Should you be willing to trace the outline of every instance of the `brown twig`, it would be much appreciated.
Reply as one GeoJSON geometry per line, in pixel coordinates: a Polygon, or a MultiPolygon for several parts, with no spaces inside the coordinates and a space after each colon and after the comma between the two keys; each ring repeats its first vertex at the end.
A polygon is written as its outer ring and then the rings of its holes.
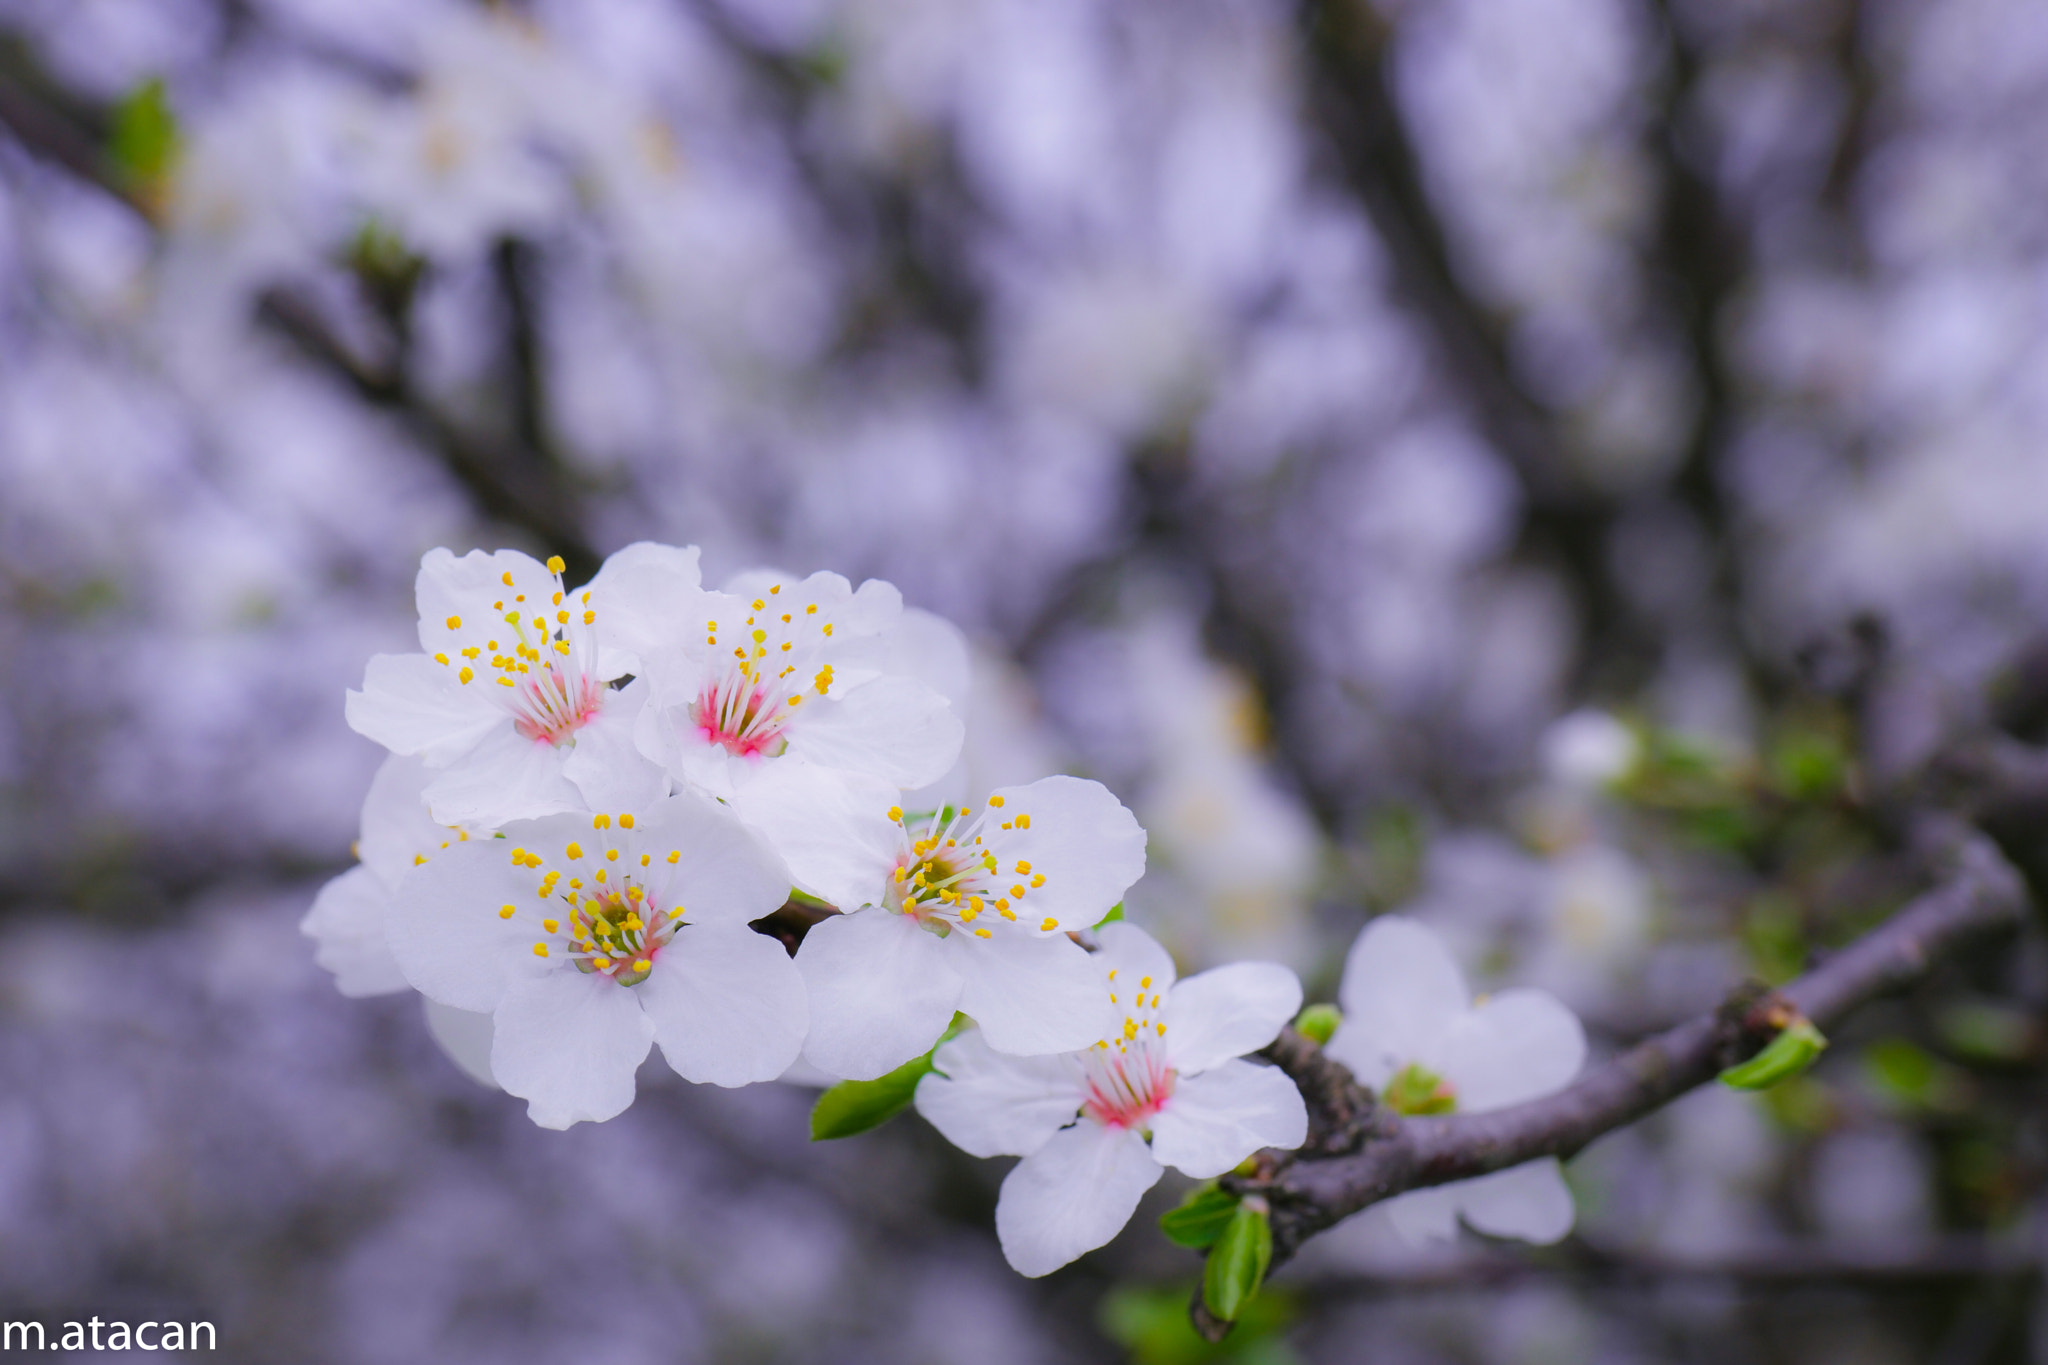
{"type": "MultiPolygon", "coordinates": [[[[1352,1126],[1355,1149],[1332,1156],[1305,1147],[1299,1154],[1269,1153],[1254,1175],[1226,1180],[1234,1189],[1262,1194],[1271,1206],[1276,1267],[1312,1236],[1355,1212],[1406,1191],[1467,1179],[1544,1157],[1570,1158],[1600,1136],[1634,1122],[1758,1052],[1799,1014],[1825,1029],[1860,1004],[1910,983],[1956,946],[1980,933],[2018,925],[2027,902],[2019,876],[1990,840],[1981,834],[1948,832],[1955,850],[1946,876],[1892,918],[1777,992],[1752,984],[1737,990],[1714,1012],[1682,1023],[1583,1075],[1563,1091],[1516,1106],[1480,1114],[1402,1118],[1343,1087],[1327,1061],[1314,1067],[1303,1054],[1307,1040],[1283,1036],[1270,1055],[1299,1082],[1315,1114],[1311,1126],[1327,1134],[1352,1126]]],[[[1196,1303],[1196,1327],[1214,1339],[1229,1329],[1196,1303]]]]}

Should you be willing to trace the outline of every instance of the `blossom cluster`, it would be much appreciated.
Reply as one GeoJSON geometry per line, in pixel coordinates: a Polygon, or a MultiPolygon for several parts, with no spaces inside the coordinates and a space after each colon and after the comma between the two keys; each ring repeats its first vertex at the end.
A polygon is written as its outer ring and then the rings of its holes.
{"type": "MultiPolygon", "coordinates": [[[[734,1087],[796,1075],[868,1082],[930,1055],[915,1107],[966,1152],[1023,1157],[1002,1185],[997,1231],[1013,1267],[1040,1276],[1112,1238],[1168,1165],[1200,1180],[1224,1175],[1261,1148],[1300,1146],[1309,1122],[1302,1096],[1282,1071],[1244,1059],[1273,1041],[1303,1003],[1295,974],[1277,963],[1236,963],[1180,980],[1165,949],[1114,912],[1145,869],[1145,830],[1102,784],[1063,774],[943,800],[964,783],[958,689],[968,670],[960,633],[881,582],[749,571],[716,590],[703,586],[696,550],[640,542],[615,553],[588,584],[570,587],[563,562],[510,551],[426,554],[417,579],[419,651],[373,657],[346,707],[350,726],[391,751],[364,801],[358,865],[322,889],[303,925],[345,995],[417,990],[435,1036],[470,1073],[526,1100],[531,1119],[551,1129],[614,1117],[633,1101],[636,1072],[654,1045],[685,1080],[734,1087]],[[811,922],[795,953],[752,925],[793,904],[811,922]]],[[[1469,1014],[1454,968],[1414,970],[1413,925],[1382,920],[1361,940],[1345,984],[1350,1021],[1329,1047],[1398,1105],[1413,1090],[1434,1113],[1463,1085],[1469,1104],[1561,1085],[1578,1066],[1577,1022],[1546,996],[1508,994],[1469,1014]]],[[[1548,1239],[1570,1225],[1570,1205],[1552,1168],[1509,1189],[1540,1182],[1545,1216],[1492,1214],[1501,1199],[1431,1207],[1488,1230],[1548,1239]]]]}

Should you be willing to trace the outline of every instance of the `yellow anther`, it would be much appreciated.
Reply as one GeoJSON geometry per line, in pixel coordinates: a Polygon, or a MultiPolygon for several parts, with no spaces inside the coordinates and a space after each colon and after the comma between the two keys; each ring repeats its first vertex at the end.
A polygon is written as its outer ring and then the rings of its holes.
{"type": "Polygon", "coordinates": [[[1135,1020],[1127,1017],[1124,1023],[1123,1030],[1124,1037],[1127,1041],[1136,1039],[1138,1029],[1135,1020]]]}
{"type": "Polygon", "coordinates": [[[556,613],[557,624],[567,624],[571,616],[566,610],[558,610],[556,613]]]}
{"type": "Polygon", "coordinates": [[[678,904],[671,909],[668,916],[671,921],[679,922],[683,920],[686,914],[686,908],[682,905],[678,904]]]}
{"type": "Polygon", "coordinates": [[[625,928],[630,932],[636,932],[644,928],[644,924],[637,914],[629,912],[624,922],[625,928]]]}
{"type": "Polygon", "coordinates": [[[827,622],[822,627],[822,633],[828,636],[833,635],[833,627],[831,623],[827,622]]]}
{"type": "Polygon", "coordinates": [[[1030,827],[1031,818],[1028,814],[1020,813],[1015,818],[1014,822],[1017,829],[1022,830],[1028,830],[1030,827]]]}
{"type": "Polygon", "coordinates": [[[501,676],[494,680],[503,686],[512,687],[516,687],[516,683],[511,677],[505,676],[501,676]]]}
{"type": "Polygon", "coordinates": [[[781,588],[781,584],[771,585],[770,594],[771,596],[779,594],[781,588]]]}
{"type": "Polygon", "coordinates": [[[1006,920],[1016,921],[1016,914],[1010,909],[1007,901],[999,898],[995,903],[998,911],[1006,920]]]}
{"type": "Polygon", "coordinates": [[[765,630],[756,628],[751,634],[751,638],[758,644],[764,642],[767,637],[765,630]]]}
{"type": "Polygon", "coordinates": [[[428,860],[424,854],[416,854],[414,860],[414,865],[417,866],[422,864],[428,860]]]}
{"type": "Polygon", "coordinates": [[[505,586],[512,586],[514,582],[514,577],[510,571],[505,571],[501,576],[501,580],[505,586]]]}
{"type": "Polygon", "coordinates": [[[903,816],[903,812],[900,806],[892,805],[887,812],[888,819],[892,822],[899,822],[903,816]]]}
{"type": "Polygon", "coordinates": [[[559,921],[552,918],[543,919],[543,925],[545,930],[550,933],[556,933],[559,929],[559,921]]]}
{"type": "Polygon", "coordinates": [[[557,653],[566,656],[572,651],[567,641],[557,641],[554,647],[557,653]]]}
{"type": "Polygon", "coordinates": [[[989,799],[988,804],[992,807],[1000,809],[1005,803],[1005,798],[1000,795],[992,795],[989,799]]]}
{"type": "Polygon", "coordinates": [[[465,666],[459,670],[458,678],[461,683],[466,684],[472,681],[475,675],[469,667],[465,666]]]}
{"type": "Polygon", "coordinates": [[[461,624],[461,619],[459,615],[451,615],[446,620],[446,625],[449,630],[455,630],[460,628],[461,624]]]}
{"type": "Polygon", "coordinates": [[[560,574],[565,571],[566,565],[562,557],[558,556],[551,556],[545,561],[545,565],[549,572],[555,574],[560,574]]]}
{"type": "Polygon", "coordinates": [[[509,919],[515,914],[515,905],[508,903],[502,906],[499,912],[500,919],[509,919]]]}
{"type": "Polygon", "coordinates": [[[787,613],[783,613],[780,618],[783,623],[789,623],[793,620],[791,614],[787,613]]]}
{"type": "Polygon", "coordinates": [[[643,853],[640,858],[640,862],[643,867],[651,865],[651,856],[643,853]]]}
{"type": "Polygon", "coordinates": [[[565,856],[572,860],[580,859],[583,855],[583,850],[578,842],[570,842],[565,849],[565,856]]]}
{"type": "Polygon", "coordinates": [[[605,857],[610,861],[616,861],[619,856],[617,848],[607,849],[605,857]]]}
{"type": "Polygon", "coordinates": [[[563,600],[563,593],[558,590],[551,595],[550,602],[554,605],[559,606],[563,600]]]}
{"type": "Polygon", "coordinates": [[[965,923],[971,923],[974,919],[978,917],[978,908],[971,905],[960,910],[960,919],[965,923]]]}
{"type": "Polygon", "coordinates": [[[605,883],[608,879],[608,874],[604,869],[600,868],[594,873],[594,880],[600,883],[605,883]]]}
{"type": "Polygon", "coordinates": [[[789,652],[793,647],[791,642],[784,641],[780,646],[780,650],[783,652],[789,652]]]}
{"type": "Polygon", "coordinates": [[[1042,922],[1040,927],[1042,931],[1049,932],[1057,929],[1059,923],[1057,919],[1050,917],[1046,917],[1042,922]]]}
{"type": "Polygon", "coordinates": [[[800,695],[792,695],[787,698],[787,705],[793,707],[799,705],[803,699],[800,695]]]}
{"type": "Polygon", "coordinates": [[[651,969],[651,960],[644,958],[639,958],[634,961],[633,966],[633,970],[640,972],[644,972],[651,969]]]}
{"type": "Polygon", "coordinates": [[[435,661],[445,666],[449,664],[450,660],[445,653],[437,653],[433,656],[435,661]]]}
{"type": "Polygon", "coordinates": [[[1118,974],[1117,969],[1112,969],[1108,974],[1107,978],[1110,982],[1114,982],[1118,974]]]}
{"type": "Polygon", "coordinates": [[[985,939],[992,937],[991,931],[985,928],[978,928],[973,931],[976,936],[985,939]]]}
{"type": "Polygon", "coordinates": [[[814,614],[819,610],[815,604],[810,604],[806,606],[805,611],[807,615],[814,614]]]}
{"type": "Polygon", "coordinates": [[[544,630],[546,625],[545,617],[537,615],[533,619],[532,623],[536,630],[544,630]]]}
{"type": "Polygon", "coordinates": [[[537,942],[534,946],[533,951],[537,957],[545,958],[549,956],[549,950],[546,944],[537,942]]]}
{"type": "Polygon", "coordinates": [[[609,970],[613,964],[609,957],[598,956],[593,959],[593,966],[600,970],[609,970]]]}
{"type": "Polygon", "coordinates": [[[753,610],[759,611],[765,609],[766,604],[765,600],[757,598],[753,601],[752,606],[753,610]]]}
{"type": "Polygon", "coordinates": [[[594,815],[592,823],[594,829],[601,830],[610,828],[611,820],[608,814],[599,813],[594,815]]]}
{"type": "Polygon", "coordinates": [[[620,813],[618,817],[618,822],[621,828],[632,830],[635,826],[635,817],[630,813],[620,813]]]}
{"type": "Polygon", "coordinates": [[[1014,871],[1019,875],[1026,875],[1030,874],[1032,865],[1026,860],[1019,860],[1015,865],[1014,871]]]}
{"type": "Polygon", "coordinates": [[[1027,890],[1022,884],[1013,884],[1009,891],[1013,899],[1021,899],[1025,897],[1027,890]]]}
{"type": "Polygon", "coordinates": [[[586,610],[583,614],[583,623],[587,625],[594,623],[595,615],[594,611],[586,610]]]}
{"type": "Polygon", "coordinates": [[[1140,985],[1142,990],[1149,990],[1152,984],[1152,978],[1148,975],[1141,978],[1140,985]]]}
{"type": "Polygon", "coordinates": [[[1163,1023],[1155,1024],[1155,1030],[1157,1035],[1162,1037],[1166,1031],[1166,1027],[1163,1023]]]}
{"type": "Polygon", "coordinates": [[[675,864],[679,862],[680,854],[679,850],[672,850],[667,856],[666,861],[670,864],[675,864]]]}

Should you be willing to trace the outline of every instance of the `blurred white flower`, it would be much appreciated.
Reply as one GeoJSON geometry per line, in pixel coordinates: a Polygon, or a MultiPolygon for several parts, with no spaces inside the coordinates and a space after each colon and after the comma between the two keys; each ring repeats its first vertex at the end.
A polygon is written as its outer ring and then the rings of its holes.
{"type": "Polygon", "coordinates": [[[657,801],[637,814],[562,815],[510,825],[495,838],[466,841],[433,856],[402,882],[386,923],[391,947],[409,983],[440,1004],[493,1016],[489,1073],[509,1092],[526,1099],[534,1122],[553,1129],[612,1117],[632,1103],[635,1071],[656,1040],[672,1068],[689,1080],[732,1087],[776,1078],[796,1059],[808,1024],[803,982],[779,942],[747,927],[785,902],[789,879],[778,858],[715,803],[687,792],[657,801]]]}
{"type": "Polygon", "coordinates": [[[788,861],[796,882],[846,911],[810,928],[796,957],[810,994],[813,1029],[804,1058],[830,1073],[860,1079],[881,1075],[930,1048],[958,1009],[975,1017],[989,1046],[1004,1053],[1043,1054],[1081,1049],[1113,1029],[1113,1020],[1088,954],[1066,935],[1100,921],[1144,870],[1146,835],[1132,815],[1101,784],[1061,775],[992,793],[979,813],[966,807],[907,817],[887,785],[869,780],[828,786],[788,778],[778,768],[756,782],[763,830],[788,861]]]}
{"type": "Polygon", "coordinates": [[[1588,707],[1574,712],[1555,722],[1542,737],[1542,755],[1545,772],[1554,781],[1573,788],[1592,789],[1603,787],[1627,775],[1639,757],[1640,744],[1633,730],[1606,712],[1588,707]]]}
{"type": "Polygon", "coordinates": [[[1292,971],[1273,963],[1236,963],[1175,983],[1172,959],[1137,927],[1119,922],[1103,927],[1095,962],[1112,1004],[1125,1015],[1120,1031],[1085,1050],[1055,1057],[1006,1058],[972,1030],[943,1045],[915,1094],[918,1111],[956,1145],[976,1156],[1023,1155],[1003,1182],[997,1210],[998,1236],[1009,1264],[1027,1277],[1045,1275],[1114,1237],[1168,1165],[1197,1178],[1219,1177],[1261,1147],[1294,1148],[1306,1138],[1307,1112],[1295,1084],[1280,1071],[1240,1060],[1271,1041],[1299,1008],[1302,991],[1292,971]]]}
{"type": "MultiPolygon", "coordinates": [[[[1350,950],[1339,994],[1345,1018],[1326,1050],[1397,1112],[1408,1114],[1469,1113],[1501,1108],[1559,1090],[1579,1071],[1586,1049],[1578,1018],[1551,996],[1531,989],[1508,990],[1474,1003],[1453,960],[1434,935],[1411,920],[1388,915],[1370,923],[1350,950]]],[[[1459,1217],[1480,1232],[1545,1244],[1561,1239],[1573,1225],[1573,1203],[1557,1160],[1547,1157],[1489,1175],[1403,1193],[1379,1206],[1411,1241],[1454,1238],[1459,1217]]]]}

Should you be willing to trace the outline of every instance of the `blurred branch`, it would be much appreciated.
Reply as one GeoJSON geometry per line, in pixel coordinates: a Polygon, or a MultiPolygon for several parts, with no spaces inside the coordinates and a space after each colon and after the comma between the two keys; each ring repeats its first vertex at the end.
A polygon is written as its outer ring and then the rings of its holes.
{"type": "MultiPolygon", "coordinates": [[[[1987,837],[1944,825],[1929,830],[1944,846],[1949,867],[1940,881],[1887,921],[1776,993],[1754,982],[1735,991],[1719,1008],[1647,1040],[1552,1095],[1497,1111],[1442,1117],[1402,1117],[1377,1105],[1363,1088],[1343,1085],[1336,1062],[1308,1058],[1306,1041],[1284,1034],[1268,1055],[1302,1083],[1316,1146],[1296,1154],[1264,1152],[1256,1173],[1224,1182],[1240,1192],[1262,1194],[1271,1206],[1276,1266],[1312,1236],[1354,1213],[1401,1193],[1479,1176],[1544,1157],[1570,1158],[1602,1135],[1635,1121],[1754,1055],[1800,1014],[1826,1029],[1860,1004],[1917,980],[1935,962],[1974,936],[2018,925],[2027,902],[2019,876],[1987,837]]],[[[1214,1338],[1228,1330],[1195,1305],[1196,1326],[1214,1338]]]]}
{"type": "MultiPolygon", "coordinates": [[[[582,529],[580,500],[559,467],[529,438],[538,421],[537,378],[525,372],[538,361],[531,337],[519,340],[519,323],[531,317],[512,299],[516,392],[515,441],[491,442],[460,430],[416,389],[402,364],[382,373],[361,361],[306,296],[283,285],[266,290],[258,299],[257,315],[295,345],[302,355],[348,385],[359,397],[402,418],[486,515],[522,529],[569,563],[571,582],[593,575],[601,559],[582,529]]],[[[156,217],[120,180],[102,152],[104,117],[65,95],[44,78],[17,43],[0,44],[0,122],[29,153],[111,194],[154,225],[156,217]]],[[[402,331],[403,320],[386,319],[402,331]]]]}

